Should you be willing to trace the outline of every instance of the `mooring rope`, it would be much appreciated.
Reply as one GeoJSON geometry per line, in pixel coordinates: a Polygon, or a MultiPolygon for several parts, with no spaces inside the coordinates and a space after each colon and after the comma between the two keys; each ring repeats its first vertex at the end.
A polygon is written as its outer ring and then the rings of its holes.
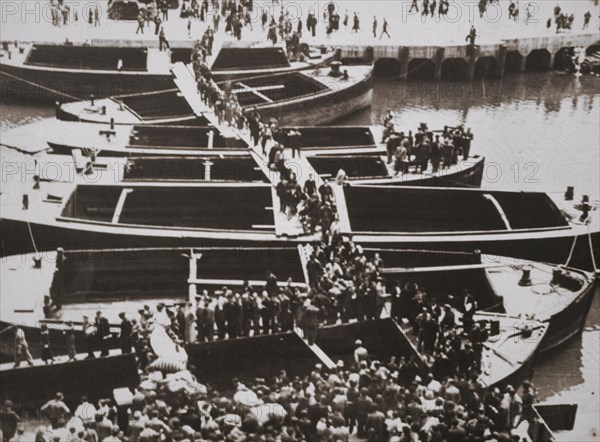
{"type": "Polygon", "coordinates": [[[14,79],[41,89],[46,90],[52,93],[66,97],[70,99],[70,100],[83,101],[83,99],[72,95],[68,94],[62,92],[42,85],[11,74],[7,73],[3,71],[0,71],[1,74],[14,79]]]}
{"type": "MultiPolygon", "coordinates": [[[[568,265],[572,258],[575,248],[577,241],[577,236],[575,235],[573,239],[573,242],[567,259],[564,265],[566,267],[568,267],[568,265]]],[[[589,229],[588,230],[589,232],[589,229]]]]}
{"type": "Polygon", "coordinates": [[[11,323],[10,325],[5,328],[1,331],[0,330],[0,335],[1,335],[10,330],[18,326],[16,325],[18,324],[11,323]]]}
{"type": "Polygon", "coordinates": [[[592,234],[590,230],[590,225],[588,222],[587,226],[588,234],[588,239],[591,257],[593,269],[596,274],[598,273],[598,268],[595,259],[594,251],[593,246],[592,234]]]}
{"type": "Polygon", "coordinates": [[[27,224],[30,236],[35,253],[37,255],[39,254],[32,231],[31,226],[29,221],[27,221],[27,224]]]}

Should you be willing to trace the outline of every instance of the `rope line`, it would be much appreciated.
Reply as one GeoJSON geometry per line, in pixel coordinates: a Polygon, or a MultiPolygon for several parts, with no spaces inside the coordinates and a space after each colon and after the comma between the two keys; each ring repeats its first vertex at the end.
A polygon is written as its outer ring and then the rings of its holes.
{"type": "Polygon", "coordinates": [[[70,100],[83,101],[83,99],[72,95],[68,94],[62,92],[42,85],[11,74],[7,73],[3,71],[0,71],[1,74],[14,79],[30,85],[41,89],[46,90],[52,93],[69,98],[70,100]]]}
{"type": "Polygon", "coordinates": [[[598,273],[598,268],[596,263],[594,251],[593,246],[592,234],[590,230],[590,224],[587,225],[588,235],[588,239],[591,257],[593,269],[594,269],[594,273],[598,273]]]}
{"type": "Polygon", "coordinates": [[[567,259],[564,265],[567,267],[571,260],[574,252],[577,241],[577,236],[575,235],[573,239],[573,242],[567,259]]]}
{"type": "Polygon", "coordinates": [[[31,226],[29,221],[27,221],[28,231],[29,229],[30,238],[32,242],[33,247],[36,254],[37,255],[39,254],[32,231],[31,226]]]}

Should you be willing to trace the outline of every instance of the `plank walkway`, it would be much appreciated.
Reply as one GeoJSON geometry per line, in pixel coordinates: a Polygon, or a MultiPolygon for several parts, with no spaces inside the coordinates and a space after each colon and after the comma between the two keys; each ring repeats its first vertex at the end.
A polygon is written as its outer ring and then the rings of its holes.
{"type": "MultiPolygon", "coordinates": [[[[280,180],[279,173],[269,168],[268,152],[274,144],[270,143],[266,147],[267,155],[264,155],[260,146],[255,146],[248,129],[239,129],[219,121],[213,110],[204,103],[198,92],[194,75],[187,66],[182,63],[176,63],[172,69],[176,84],[184,97],[196,115],[203,116],[224,136],[243,140],[249,147],[249,153],[273,187],[272,195],[275,231],[278,236],[285,236],[296,237],[305,235],[302,224],[298,216],[289,217],[278,210],[280,206],[280,201],[275,189],[280,180]]],[[[312,176],[318,188],[323,182],[320,176],[305,157],[301,155],[291,158],[291,149],[284,148],[285,166],[294,172],[301,187],[312,176]]]]}

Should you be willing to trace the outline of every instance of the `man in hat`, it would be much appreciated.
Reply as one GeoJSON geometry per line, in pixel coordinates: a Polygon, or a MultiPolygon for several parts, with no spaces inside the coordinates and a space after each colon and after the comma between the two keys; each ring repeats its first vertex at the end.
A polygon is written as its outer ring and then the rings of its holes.
{"type": "Polygon", "coordinates": [[[119,339],[120,347],[123,354],[131,353],[132,349],[131,337],[133,328],[130,320],[129,320],[124,312],[119,313],[119,318],[121,319],[119,339]]]}
{"type": "Polygon", "coordinates": [[[89,321],[89,317],[84,315],[83,317],[83,321],[82,325],[84,341],[85,350],[87,351],[88,355],[86,359],[90,359],[95,358],[94,351],[93,353],[94,347],[94,341],[96,337],[96,329],[94,325],[89,321]]]}
{"type": "Polygon", "coordinates": [[[469,155],[471,146],[471,143],[474,137],[471,131],[471,128],[467,128],[466,132],[463,135],[462,143],[463,159],[464,161],[468,160],[469,155]]]}
{"type": "Polygon", "coordinates": [[[109,341],[111,336],[110,331],[110,326],[108,320],[103,316],[101,311],[97,311],[96,314],[95,324],[96,330],[96,335],[99,342],[100,350],[103,357],[109,355],[109,341]]]}
{"type": "Polygon", "coordinates": [[[302,324],[305,339],[309,340],[308,341],[309,345],[313,345],[316,340],[318,335],[319,321],[320,309],[311,303],[310,299],[307,299],[305,303],[302,324]]]}
{"type": "Polygon", "coordinates": [[[297,128],[292,128],[288,133],[288,142],[290,147],[292,151],[292,158],[295,158],[296,152],[300,159],[300,154],[301,144],[300,140],[301,138],[301,134],[297,128]]]}
{"type": "Polygon", "coordinates": [[[201,342],[207,341],[212,341],[214,337],[215,311],[210,307],[209,299],[205,298],[203,302],[200,302],[196,313],[197,323],[198,340],[201,342]]]}

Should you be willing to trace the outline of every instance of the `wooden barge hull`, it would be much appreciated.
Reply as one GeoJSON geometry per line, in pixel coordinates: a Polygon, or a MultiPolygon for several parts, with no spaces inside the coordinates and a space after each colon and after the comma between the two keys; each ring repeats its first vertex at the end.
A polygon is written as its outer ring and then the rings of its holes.
{"type": "Polygon", "coordinates": [[[350,86],[341,88],[337,90],[333,89],[329,92],[311,97],[288,100],[278,103],[257,106],[258,110],[263,118],[277,118],[280,124],[290,126],[300,125],[305,126],[313,126],[329,124],[346,117],[362,109],[370,107],[372,100],[373,76],[372,71],[365,79],[350,86]]]}
{"type": "MultiPolygon", "coordinates": [[[[193,344],[186,346],[190,363],[196,367],[198,375],[216,385],[225,385],[233,376],[259,376],[268,373],[274,376],[283,368],[290,374],[301,374],[312,368],[314,364],[325,362],[293,332],[193,344]]],[[[357,322],[346,324],[322,326],[319,330],[316,344],[325,352],[326,358],[330,356],[336,360],[343,360],[348,364],[353,362],[353,348],[356,339],[361,339],[369,349],[373,357],[384,360],[392,356],[404,355],[407,359],[414,357],[418,364],[418,372],[423,376],[429,371],[409,339],[393,320],[387,319],[357,322]]],[[[490,377],[492,381],[488,386],[502,388],[509,384],[518,386],[523,380],[530,379],[533,372],[533,366],[537,351],[530,351],[524,360],[518,362],[510,372],[490,377]]],[[[36,345],[31,345],[34,340],[39,338],[39,329],[31,327],[23,327],[26,336],[37,358],[36,345]]],[[[66,355],[66,349],[53,344],[54,355],[66,355]]],[[[13,355],[5,352],[4,337],[2,341],[2,357],[13,355]]],[[[110,348],[116,348],[117,340],[113,339],[110,343],[110,348]]],[[[8,325],[0,321],[0,327],[4,328],[8,325]]],[[[82,339],[79,332],[78,340],[82,339]]],[[[98,361],[106,360],[101,357],[98,361]]]]}
{"type": "Polygon", "coordinates": [[[0,83],[2,90],[2,101],[33,105],[37,104],[73,101],[78,100],[89,100],[92,94],[97,98],[104,98],[116,95],[139,93],[168,89],[173,87],[172,76],[168,74],[154,74],[146,72],[124,71],[99,71],[61,70],[36,66],[14,66],[0,63],[0,83]]]}
{"type": "MultiPolygon", "coordinates": [[[[247,88],[246,92],[240,91],[240,103],[246,111],[256,107],[263,120],[276,118],[281,125],[294,126],[310,126],[323,125],[336,121],[371,105],[373,83],[374,79],[371,67],[349,67],[352,76],[347,80],[326,75],[301,74],[293,73],[267,75],[232,83],[234,88],[247,88]]],[[[146,97],[143,108],[138,108],[139,104],[127,102],[141,97],[132,96],[124,99],[125,111],[115,109],[116,98],[97,102],[97,106],[104,106],[108,111],[104,113],[90,112],[85,99],[80,102],[66,104],[57,109],[57,116],[60,120],[108,124],[112,117],[115,124],[153,125],[158,124],[189,124],[198,118],[188,104],[182,103],[172,108],[168,106],[161,111],[147,116],[144,107],[149,105],[150,98],[146,97]]],[[[156,100],[165,100],[171,102],[176,93],[171,79],[170,86],[157,89],[163,96],[156,95],[156,100]]]]}
{"type": "Polygon", "coordinates": [[[540,352],[545,352],[555,350],[568,341],[582,332],[585,326],[586,320],[594,298],[596,291],[598,291],[598,282],[596,279],[596,283],[591,285],[578,296],[576,300],[572,302],[563,310],[552,316],[549,322],[549,327],[546,335],[540,346],[540,352]]]}
{"type": "MultiPolygon", "coordinates": [[[[0,65],[0,83],[2,90],[2,101],[29,104],[64,102],[87,100],[93,94],[97,99],[121,95],[166,90],[173,87],[172,76],[169,68],[170,64],[179,61],[187,63],[191,60],[191,47],[177,47],[172,49],[170,60],[164,59],[164,53],[152,48],[125,48],[100,46],[42,45],[34,44],[1,52],[3,59],[0,65]],[[116,60],[111,60],[114,64],[103,65],[103,57],[112,50],[119,51],[145,51],[143,67],[139,65],[118,70],[116,60]],[[69,60],[67,65],[62,64],[51,54],[58,49],[78,52],[83,49],[87,58],[78,60],[85,66],[77,65],[76,59],[69,60]],[[31,54],[48,52],[46,59],[29,62],[31,54]],[[92,65],[86,67],[85,63],[90,61],[92,57],[92,65]]],[[[222,48],[222,50],[237,50],[246,55],[246,60],[239,60],[242,65],[231,65],[231,53],[228,68],[220,69],[217,65],[213,70],[213,80],[224,81],[255,78],[260,76],[298,72],[325,65],[335,59],[337,53],[314,54],[305,62],[288,63],[285,53],[278,53],[279,57],[274,62],[272,51],[278,52],[276,47],[267,47],[256,50],[252,48],[222,48]],[[255,60],[266,51],[271,54],[273,65],[262,66],[255,60]],[[249,62],[250,58],[251,66],[244,65],[249,62]]],[[[131,54],[124,52],[122,56],[122,63],[127,64],[131,54]]]]}
{"type": "MultiPolygon", "coordinates": [[[[15,219],[2,218],[0,222],[1,236],[1,256],[27,253],[35,251],[30,237],[35,238],[35,245],[39,251],[50,251],[62,246],[65,250],[84,249],[145,247],[204,247],[247,246],[274,247],[288,246],[294,249],[298,244],[307,242],[306,238],[277,237],[273,232],[240,234],[173,230],[146,228],[137,229],[81,223],[63,223],[51,225],[15,219]]],[[[383,240],[375,236],[353,235],[353,241],[366,247],[386,249],[471,252],[479,250],[484,254],[505,256],[528,260],[564,264],[573,246],[570,267],[592,270],[592,262],[589,242],[590,238],[587,233],[577,233],[567,230],[561,234],[529,233],[514,234],[478,235],[429,235],[418,237],[407,235],[383,240]]],[[[598,253],[600,241],[600,232],[592,232],[591,237],[598,263],[598,253]]]]}

